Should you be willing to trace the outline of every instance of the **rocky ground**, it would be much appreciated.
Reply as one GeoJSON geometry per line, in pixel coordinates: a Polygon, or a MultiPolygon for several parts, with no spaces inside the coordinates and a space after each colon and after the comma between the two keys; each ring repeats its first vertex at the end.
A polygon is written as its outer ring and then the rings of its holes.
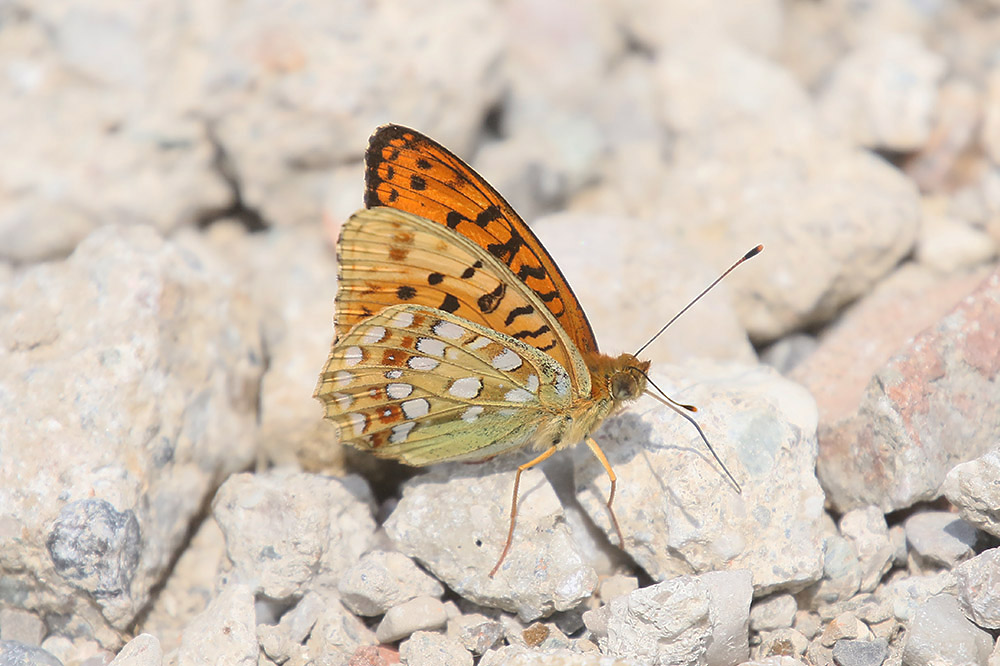
{"type": "Polygon", "coordinates": [[[427,3],[169,1],[154,3],[0,2],[0,449],[0,664],[316,664],[642,665],[678,664],[1000,665],[1000,18],[997,1],[684,0],[461,0],[427,3]],[[560,454],[524,476],[515,546],[495,579],[487,578],[506,532],[515,454],[480,465],[441,465],[417,472],[341,449],[311,395],[331,342],[337,228],[361,203],[365,141],[376,125],[391,121],[416,127],[469,159],[528,219],[574,286],[606,351],[633,351],[730,262],[758,243],[767,246],[648,349],[653,379],[679,401],[699,405],[698,422],[743,489],[737,494],[689,424],[643,398],[596,433],[620,480],[616,509],[626,541],[619,549],[605,509],[608,480],[585,446],[560,454]]]}

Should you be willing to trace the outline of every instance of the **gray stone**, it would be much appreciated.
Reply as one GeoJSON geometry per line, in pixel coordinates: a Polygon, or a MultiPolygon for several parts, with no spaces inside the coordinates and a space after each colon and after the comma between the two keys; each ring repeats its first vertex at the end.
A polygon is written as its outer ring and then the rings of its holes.
{"type": "Polygon", "coordinates": [[[510,509],[510,498],[516,465],[529,459],[528,455],[506,456],[473,466],[462,464],[439,465],[405,483],[401,500],[385,524],[386,532],[400,551],[415,558],[451,589],[478,605],[505,609],[528,621],[562,610],[572,608],[591,595],[598,581],[594,570],[585,563],[564,520],[558,499],[541,471],[531,469],[521,476],[517,521],[511,550],[494,578],[488,576],[502,550],[509,525],[510,509]]]}
{"type": "MultiPolygon", "coordinates": [[[[820,578],[823,564],[821,529],[823,495],[814,475],[811,451],[815,451],[816,403],[801,387],[782,378],[771,368],[691,363],[681,366],[659,366],[650,371],[650,378],[674,399],[702,407],[697,420],[719,457],[742,485],[742,495],[729,482],[692,425],[658,402],[642,399],[606,422],[594,435],[618,477],[614,508],[625,539],[625,551],[657,581],[686,573],[741,567],[752,571],[755,594],[799,588],[820,578]]],[[[577,497],[594,522],[615,540],[606,505],[610,485],[605,471],[589,450],[574,452],[577,497]]]]}
{"type": "Polygon", "coordinates": [[[271,472],[263,474],[241,474],[230,477],[219,490],[213,502],[213,513],[226,537],[227,551],[238,580],[254,584],[254,590],[274,599],[280,599],[300,593],[314,585],[323,584],[333,587],[344,571],[362,555],[374,533],[374,503],[367,485],[360,477],[330,478],[307,474],[285,474],[271,472]]]}
{"type": "Polygon", "coordinates": [[[839,531],[851,543],[857,556],[861,575],[859,590],[863,592],[872,592],[892,565],[895,549],[889,538],[888,529],[884,516],[877,507],[872,506],[850,511],[842,516],[839,522],[839,531]]]}
{"type": "Polygon", "coordinates": [[[377,629],[375,635],[378,641],[382,643],[391,643],[406,637],[418,631],[431,630],[445,627],[448,619],[446,610],[442,602],[432,597],[417,597],[389,609],[382,620],[377,629]]]}
{"type": "Polygon", "coordinates": [[[479,655],[494,647],[504,635],[503,625],[499,622],[477,613],[456,616],[448,620],[447,627],[447,635],[457,640],[469,651],[475,655],[479,655]]]}
{"type": "Polygon", "coordinates": [[[183,250],[146,227],[105,227],[88,237],[67,260],[26,268],[11,281],[0,282],[0,312],[14,313],[0,318],[0,394],[12,410],[0,425],[0,437],[7,458],[0,468],[0,504],[5,507],[0,539],[0,576],[25,608],[76,619],[89,627],[86,633],[103,644],[119,645],[118,634],[149,601],[150,589],[159,582],[205,501],[220,479],[253,461],[257,390],[264,364],[257,323],[245,295],[223,268],[223,262],[206,250],[183,250]]]}
{"type": "Polygon", "coordinates": [[[752,631],[761,632],[791,627],[798,608],[795,598],[789,594],[775,594],[755,601],[751,606],[749,618],[749,626],[752,631]]]}
{"type": "Polygon", "coordinates": [[[1000,548],[992,548],[958,565],[953,571],[957,584],[957,596],[966,615],[979,626],[988,629],[1000,629],[1000,548]]]}
{"type": "Polygon", "coordinates": [[[202,614],[185,630],[177,656],[177,666],[198,665],[208,663],[223,663],[238,666],[251,666],[256,664],[259,650],[255,630],[254,596],[251,587],[242,584],[232,583],[225,587],[202,614]]]}
{"type": "Polygon", "coordinates": [[[337,599],[327,599],[310,633],[306,646],[305,663],[309,660],[319,660],[319,663],[328,663],[321,660],[329,660],[329,663],[346,666],[351,658],[359,649],[377,645],[375,633],[368,629],[362,621],[351,613],[337,599]]]}
{"type": "Polygon", "coordinates": [[[46,539],[46,546],[57,573],[77,587],[97,597],[120,597],[128,593],[138,564],[141,535],[137,519],[132,511],[119,512],[107,501],[100,499],[81,499],[63,506],[46,539]]]}
{"type": "Polygon", "coordinates": [[[0,640],[0,662],[6,666],[64,666],[62,662],[47,651],[37,646],[26,645],[17,641],[7,640],[0,640]]]}
{"type": "Polygon", "coordinates": [[[1000,536],[1000,487],[995,480],[1000,477],[1000,449],[994,449],[974,460],[957,465],[948,472],[941,491],[958,510],[959,515],[968,523],[995,536],[1000,536]]]}
{"type": "Polygon", "coordinates": [[[343,604],[358,615],[367,616],[381,615],[392,607],[419,596],[442,597],[444,590],[440,583],[418,568],[411,559],[398,552],[374,551],[362,555],[361,560],[345,571],[337,584],[343,604]]]}
{"type": "Polygon", "coordinates": [[[859,591],[862,574],[861,565],[854,547],[852,543],[838,534],[834,533],[828,535],[824,541],[824,567],[823,578],[818,585],[811,590],[813,596],[822,603],[830,605],[850,598],[859,591]]]}
{"type": "Polygon", "coordinates": [[[408,666],[439,666],[443,665],[472,666],[473,662],[472,654],[459,642],[449,637],[436,633],[424,631],[417,631],[400,644],[399,652],[402,663],[408,666]]]}
{"type": "Polygon", "coordinates": [[[925,561],[949,568],[973,556],[978,534],[977,530],[953,513],[928,511],[914,514],[907,519],[904,524],[907,538],[912,553],[925,561]]]}
{"type": "Polygon", "coordinates": [[[641,588],[598,609],[584,614],[584,620],[605,654],[650,664],[699,663],[738,663],[748,658],[747,631],[751,593],[749,572],[728,571],[692,576],[682,576],[645,588],[641,588]]]}
{"type": "Polygon", "coordinates": [[[930,598],[944,594],[954,594],[957,590],[957,585],[954,573],[945,571],[937,574],[916,576],[902,574],[896,579],[887,581],[875,591],[875,595],[877,599],[884,601],[891,605],[893,616],[899,621],[906,624],[911,623],[915,614],[930,598]]]}
{"type": "Polygon", "coordinates": [[[46,632],[45,623],[36,614],[16,608],[7,608],[0,609],[0,640],[9,641],[14,641],[31,646],[37,646],[41,644],[46,632]]]}
{"type": "Polygon", "coordinates": [[[109,666],[161,666],[163,658],[163,654],[159,642],[156,637],[149,634],[140,634],[127,643],[121,650],[109,666]]]}
{"type": "Polygon", "coordinates": [[[924,602],[917,611],[910,626],[903,654],[903,666],[954,666],[986,663],[993,648],[993,641],[989,634],[977,627],[965,617],[956,598],[950,595],[939,595],[924,602]]]}
{"type": "Polygon", "coordinates": [[[838,666],[881,666],[889,655],[888,642],[884,639],[877,639],[872,641],[854,640],[843,639],[836,642],[833,648],[833,659],[838,666]]]}

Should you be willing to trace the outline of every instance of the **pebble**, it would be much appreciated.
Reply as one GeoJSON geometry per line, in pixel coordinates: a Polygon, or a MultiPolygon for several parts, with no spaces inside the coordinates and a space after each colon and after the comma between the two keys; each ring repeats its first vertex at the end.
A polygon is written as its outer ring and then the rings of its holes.
{"type": "Polygon", "coordinates": [[[381,615],[392,607],[419,596],[441,597],[445,590],[439,582],[417,567],[411,559],[398,552],[375,551],[364,554],[359,561],[344,572],[337,585],[344,605],[358,615],[367,616],[381,615]]]}
{"type": "Polygon", "coordinates": [[[903,654],[903,662],[909,666],[933,666],[941,664],[982,664],[986,662],[993,648],[993,641],[991,636],[968,620],[963,613],[958,600],[952,595],[939,595],[929,599],[919,607],[910,626],[903,654]]]}
{"type": "Polygon", "coordinates": [[[907,519],[904,524],[907,539],[912,554],[931,564],[950,568],[973,556],[978,534],[976,529],[964,521],[955,513],[927,511],[914,514],[907,519]]]}
{"type": "Polygon", "coordinates": [[[957,507],[960,515],[966,522],[994,536],[1000,537],[1000,484],[995,483],[1000,476],[1000,447],[986,453],[977,459],[957,465],[947,474],[942,489],[943,493],[953,505],[957,507]]]}
{"type": "Polygon", "coordinates": [[[797,602],[791,594],[776,594],[755,601],[751,606],[749,620],[749,626],[752,631],[773,631],[777,629],[791,627],[798,610],[797,602]]]}
{"type": "Polygon", "coordinates": [[[504,628],[502,623],[477,613],[460,615],[449,619],[447,625],[447,636],[459,641],[466,649],[475,655],[482,654],[496,645],[504,637],[504,628]]]}
{"type": "Polygon", "coordinates": [[[400,644],[399,653],[402,662],[408,666],[473,666],[473,656],[459,641],[437,633],[425,631],[416,631],[400,644]]]}
{"type": "Polygon", "coordinates": [[[884,639],[877,639],[872,641],[843,639],[837,641],[833,646],[833,658],[837,666],[881,666],[889,655],[888,642],[884,639]]]}
{"type": "Polygon", "coordinates": [[[993,630],[1000,629],[1000,548],[992,548],[960,564],[953,570],[957,583],[957,596],[967,616],[980,627],[993,630]]]}
{"type": "Polygon", "coordinates": [[[391,643],[411,635],[416,631],[431,630],[445,627],[447,622],[447,612],[443,603],[436,598],[424,596],[415,598],[389,609],[376,629],[375,636],[380,643],[391,643]]]}
{"type": "Polygon", "coordinates": [[[2,608],[0,612],[0,640],[9,641],[15,641],[25,645],[34,646],[40,646],[46,631],[44,622],[35,613],[15,608],[2,608]]]}

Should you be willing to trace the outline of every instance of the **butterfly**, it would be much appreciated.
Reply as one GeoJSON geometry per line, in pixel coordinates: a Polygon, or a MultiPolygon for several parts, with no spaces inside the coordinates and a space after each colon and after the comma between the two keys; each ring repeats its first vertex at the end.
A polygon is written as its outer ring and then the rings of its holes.
{"type": "Polygon", "coordinates": [[[399,125],[384,125],[373,133],[366,154],[365,208],[351,216],[342,227],[337,245],[339,287],[335,303],[336,337],[314,394],[338,428],[341,442],[415,467],[450,461],[483,461],[502,453],[531,445],[539,454],[518,467],[514,480],[507,540],[489,576],[493,578],[509,552],[513,540],[521,474],[563,449],[584,440],[603,466],[611,482],[607,507],[620,544],[625,542],[613,508],[617,477],[591,433],[609,416],[647,391],[649,362],[627,353],[612,356],[601,353],[588,318],[564,276],[530,228],[494,188],[452,152],[419,132],[399,125]]]}

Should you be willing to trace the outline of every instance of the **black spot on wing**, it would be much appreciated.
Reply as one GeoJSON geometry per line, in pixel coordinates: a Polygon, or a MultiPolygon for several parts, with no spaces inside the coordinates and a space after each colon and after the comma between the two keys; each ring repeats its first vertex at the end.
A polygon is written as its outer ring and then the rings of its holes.
{"type": "Polygon", "coordinates": [[[415,191],[421,191],[425,190],[427,186],[426,181],[423,177],[413,173],[410,177],[410,188],[415,191]]]}
{"type": "Polygon", "coordinates": [[[416,290],[412,286],[406,285],[402,285],[397,288],[396,293],[397,298],[401,300],[409,300],[413,298],[416,294],[416,290]]]}
{"type": "Polygon", "coordinates": [[[454,313],[459,308],[460,304],[457,298],[451,294],[446,294],[446,295],[442,303],[438,308],[449,313],[454,313]]]}
{"type": "Polygon", "coordinates": [[[477,300],[477,304],[481,312],[486,314],[491,313],[497,309],[505,293],[506,287],[504,283],[499,283],[497,287],[491,292],[481,295],[477,300]]]}
{"type": "Polygon", "coordinates": [[[444,278],[443,274],[436,272],[429,274],[427,280],[430,285],[436,285],[441,283],[444,278]]]}

